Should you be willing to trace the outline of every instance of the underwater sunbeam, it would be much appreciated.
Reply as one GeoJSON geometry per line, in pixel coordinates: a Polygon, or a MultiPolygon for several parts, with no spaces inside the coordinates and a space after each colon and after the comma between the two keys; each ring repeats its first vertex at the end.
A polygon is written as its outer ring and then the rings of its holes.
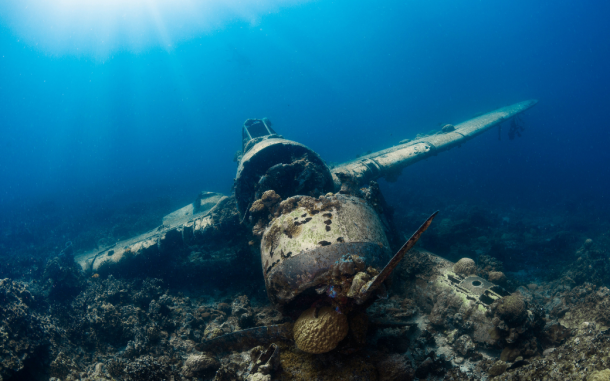
{"type": "Polygon", "coordinates": [[[306,0],[265,0],[259,1],[243,0],[58,0],[52,1],[24,0],[0,2],[0,20],[5,27],[9,27],[18,38],[33,46],[55,55],[69,54],[93,56],[103,58],[114,52],[123,50],[138,51],[154,47],[170,49],[174,43],[214,31],[234,22],[246,22],[250,24],[257,24],[260,17],[265,14],[278,12],[281,8],[305,2],[306,0]]]}

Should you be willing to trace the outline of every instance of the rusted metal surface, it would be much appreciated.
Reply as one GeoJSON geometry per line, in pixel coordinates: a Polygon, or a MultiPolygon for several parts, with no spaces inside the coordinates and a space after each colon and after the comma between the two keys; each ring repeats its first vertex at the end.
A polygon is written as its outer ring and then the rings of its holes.
{"type": "Polygon", "coordinates": [[[465,278],[462,282],[460,282],[459,286],[467,290],[475,295],[482,295],[488,289],[494,286],[494,284],[478,276],[470,276],[465,278]]]}
{"type": "Polygon", "coordinates": [[[285,323],[283,324],[275,325],[251,328],[234,332],[217,337],[213,339],[204,341],[196,346],[197,351],[218,353],[234,351],[239,351],[252,348],[259,345],[267,345],[279,341],[293,341],[292,335],[293,323],[285,323]]]}
{"type": "Polygon", "coordinates": [[[287,259],[268,273],[266,279],[268,294],[273,304],[282,304],[290,301],[299,294],[308,289],[321,285],[327,284],[331,276],[332,267],[345,255],[357,255],[364,260],[367,266],[379,268],[389,259],[388,251],[376,243],[366,242],[352,242],[350,243],[337,243],[330,246],[319,247],[308,252],[304,255],[298,255],[287,259]]]}
{"type": "MultiPolygon", "coordinates": [[[[261,244],[261,261],[269,300],[285,313],[284,306],[292,312],[294,305],[300,305],[303,300],[301,293],[307,299],[311,299],[311,289],[325,287],[335,290],[341,288],[346,294],[350,288],[346,281],[356,275],[353,271],[341,278],[339,269],[333,277],[333,267],[346,265],[345,261],[355,255],[361,263],[362,270],[371,267],[378,273],[391,257],[386,228],[382,223],[377,213],[365,199],[350,195],[334,194],[317,198],[302,196],[285,202],[294,206],[284,211],[282,215],[275,217],[264,232],[261,244]]],[[[318,292],[319,298],[324,298],[324,292],[318,292]]],[[[300,307],[308,307],[306,303],[300,307]]]]}
{"type": "MultiPolygon", "coordinates": [[[[332,191],[334,186],[330,171],[324,162],[317,153],[306,146],[296,142],[277,137],[272,138],[264,139],[257,143],[244,154],[239,164],[235,181],[235,193],[238,203],[238,208],[242,215],[246,212],[248,205],[254,201],[261,181],[265,181],[264,177],[270,169],[279,165],[288,165],[307,155],[307,160],[315,166],[315,170],[323,179],[318,193],[323,194],[332,191]]],[[[285,199],[296,194],[307,194],[311,190],[299,183],[302,189],[303,193],[284,194],[277,189],[273,189],[285,199]]]]}
{"type": "MultiPolygon", "coordinates": [[[[192,203],[164,217],[164,224],[146,233],[120,242],[100,250],[94,250],[77,255],[74,260],[81,266],[82,270],[88,273],[108,273],[119,272],[135,262],[145,262],[151,259],[167,256],[182,249],[191,248],[214,241],[225,221],[226,214],[236,213],[235,200],[231,197],[223,196],[215,193],[207,192],[209,196],[204,199],[200,197],[195,201],[205,207],[194,213],[192,203]]],[[[223,262],[219,260],[214,263],[219,267],[223,262]]],[[[225,262],[229,262],[230,258],[226,258],[225,262]]]]}
{"type": "MultiPolygon", "coordinates": [[[[255,374],[260,370],[264,371],[260,373],[265,373],[265,368],[269,369],[278,366],[280,362],[280,350],[278,345],[272,342],[266,349],[262,350],[260,354],[257,358],[253,357],[252,361],[247,370],[246,374],[251,375],[255,374]]],[[[252,351],[250,356],[253,356],[252,351]]]]}
{"type": "Polygon", "coordinates": [[[277,266],[289,258],[303,255],[315,255],[309,251],[322,247],[329,247],[350,242],[367,242],[376,244],[389,251],[384,257],[389,258],[391,254],[387,237],[387,233],[377,213],[364,199],[347,195],[336,194],[317,198],[304,196],[285,201],[296,206],[292,210],[287,210],[281,215],[273,219],[265,231],[261,243],[261,261],[264,276],[277,266]]]}
{"type": "Polygon", "coordinates": [[[273,135],[277,137],[281,137],[271,128],[271,122],[266,118],[261,119],[247,119],[244,123],[242,130],[242,154],[246,152],[259,141],[266,137],[269,137],[273,135]]]}

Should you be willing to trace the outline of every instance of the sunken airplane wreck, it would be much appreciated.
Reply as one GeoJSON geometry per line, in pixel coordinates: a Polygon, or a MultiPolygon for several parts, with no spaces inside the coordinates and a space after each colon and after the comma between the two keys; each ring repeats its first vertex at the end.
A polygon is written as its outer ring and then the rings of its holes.
{"type": "MultiPolygon", "coordinates": [[[[107,274],[138,271],[146,262],[180,258],[191,269],[211,269],[218,275],[235,264],[235,252],[223,237],[240,235],[242,241],[248,242],[249,253],[260,253],[262,271],[269,299],[280,313],[296,322],[227,333],[217,330],[197,347],[202,351],[228,347],[240,343],[244,346],[283,340],[294,341],[298,348],[308,353],[324,353],[335,349],[350,352],[363,347],[367,323],[366,309],[387,292],[384,283],[402,258],[415,244],[434,219],[435,211],[394,255],[391,249],[398,246],[391,224],[383,210],[385,203],[374,180],[381,178],[395,179],[405,167],[455,147],[534,106],[538,101],[530,100],[504,107],[454,126],[448,125],[440,132],[382,150],[330,168],[315,151],[299,143],[285,139],[274,131],[267,119],[248,119],[242,129],[242,147],[232,196],[203,191],[194,202],[164,217],[162,225],[152,231],[105,248],[78,255],[75,260],[90,274],[107,274]],[[198,256],[192,253],[215,251],[221,255],[198,256]]],[[[504,295],[503,290],[482,278],[453,271],[453,264],[437,257],[440,274],[437,280],[466,295],[484,308],[504,295]]],[[[263,363],[273,358],[273,345],[261,355],[263,363]]]]}

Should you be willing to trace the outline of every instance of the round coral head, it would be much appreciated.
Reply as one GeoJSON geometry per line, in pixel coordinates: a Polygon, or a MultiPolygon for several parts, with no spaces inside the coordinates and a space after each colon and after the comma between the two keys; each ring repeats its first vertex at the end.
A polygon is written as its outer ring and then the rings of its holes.
{"type": "Polygon", "coordinates": [[[336,311],[331,307],[326,306],[319,309],[315,318],[315,308],[311,308],[302,313],[296,322],[293,329],[293,333],[296,345],[300,349],[308,353],[317,354],[328,352],[334,349],[347,334],[349,329],[348,321],[346,316],[336,311]]]}

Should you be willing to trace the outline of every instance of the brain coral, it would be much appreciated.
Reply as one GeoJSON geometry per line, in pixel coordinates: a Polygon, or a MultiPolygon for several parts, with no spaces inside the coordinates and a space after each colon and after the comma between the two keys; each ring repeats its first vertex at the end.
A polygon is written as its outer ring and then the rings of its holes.
{"type": "Polygon", "coordinates": [[[315,308],[311,308],[302,313],[294,325],[293,332],[296,345],[299,349],[309,353],[318,354],[327,352],[335,348],[342,339],[347,335],[349,328],[347,317],[345,315],[335,311],[332,307],[327,306],[319,309],[317,318],[314,316],[315,312],[315,308]]]}
{"type": "Polygon", "coordinates": [[[476,272],[476,266],[475,261],[469,258],[461,258],[453,267],[453,269],[455,273],[465,276],[473,274],[476,272]]]}
{"type": "Polygon", "coordinates": [[[509,295],[499,300],[497,310],[498,315],[504,320],[508,322],[518,321],[524,314],[526,310],[525,303],[521,297],[517,295],[509,295]]]}
{"type": "Polygon", "coordinates": [[[505,283],[507,279],[504,273],[503,272],[495,271],[490,271],[488,275],[488,280],[496,284],[503,284],[505,283]]]}

